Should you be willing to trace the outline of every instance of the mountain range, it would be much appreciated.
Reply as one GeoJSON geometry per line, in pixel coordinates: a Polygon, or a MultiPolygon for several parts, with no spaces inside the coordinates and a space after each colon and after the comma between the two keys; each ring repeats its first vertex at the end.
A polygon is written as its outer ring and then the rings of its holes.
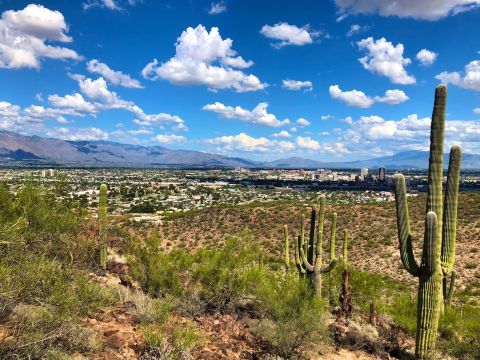
{"type": "MultiPolygon", "coordinates": [[[[174,150],[159,146],[147,146],[123,144],[109,141],[73,141],[22,135],[14,132],[6,131],[0,131],[0,162],[12,164],[56,164],[85,166],[168,167],[197,167],[201,168],[224,167],[277,168],[365,168],[383,167],[392,169],[405,168],[420,169],[428,167],[429,153],[424,151],[406,151],[389,156],[346,162],[327,162],[295,157],[266,162],[261,162],[235,157],[230,157],[198,151],[186,150],[174,150]]],[[[463,154],[462,169],[480,169],[480,155],[463,154]]],[[[448,154],[446,154],[444,165],[448,166],[448,154]]]]}

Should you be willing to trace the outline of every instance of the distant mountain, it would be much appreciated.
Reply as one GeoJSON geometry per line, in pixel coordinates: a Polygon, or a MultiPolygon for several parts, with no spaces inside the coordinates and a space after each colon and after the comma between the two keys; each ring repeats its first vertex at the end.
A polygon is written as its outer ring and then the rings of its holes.
{"type": "MultiPolygon", "coordinates": [[[[258,162],[236,157],[229,157],[203,152],[187,150],[174,150],[159,146],[145,146],[124,144],[107,141],[71,141],[33,136],[26,136],[8,131],[0,131],[0,162],[39,164],[54,164],[94,166],[183,167],[254,167],[277,168],[374,168],[382,166],[391,169],[406,168],[419,169],[428,167],[429,152],[419,151],[408,151],[389,156],[349,162],[326,162],[297,157],[293,157],[267,162],[258,162]]],[[[462,169],[480,169],[480,155],[463,154],[462,169]]],[[[448,167],[448,154],[446,154],[444,165],[448,167]]]]}
{"type": "MultiPolygon", "coordinates": [[[[293,158],[281,159],[264,164],[264,166],[269,167],[294,168],[371,168],[384,167],[390,169],[424,169],[428,168],[429,155],[429,151],[406,151],[389,156],[373,158],[365,160],[361,160],[348,162],[324,162],[300,158],[293,158]]],[[[480,155],[467,154],[463,154],[462,159],[462,169],[480,169],[480,155]]],[[[445,154],[444,161],[444,167],[448,168],[449,154],[445,154]]]]}
{"type": "Polygon", "coordinates": [[[184,150],[173,150],[158,146],[149,147],[136,145],[129,145],[106,141],[70,141],[32,136],[26,136],[7,131],[0,131],[0,161],[39,163],[53,163],[74,164],[96,166],[148,166],[181,167],[232,167],[241,166],[245,167],[256,166],[255,162],[239,158],[232,158],[224,156],[196,151],[184,150]]]}

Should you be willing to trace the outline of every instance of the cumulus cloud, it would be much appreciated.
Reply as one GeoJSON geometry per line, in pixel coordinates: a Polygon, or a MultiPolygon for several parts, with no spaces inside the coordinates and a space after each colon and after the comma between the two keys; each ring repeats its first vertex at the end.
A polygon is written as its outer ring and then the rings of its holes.
{"type": "Polygon", "coordinates": [[[190,27],[183,31],[176,43],[176,54],[165,63],[161,64],[155,59],[144,67],[142,71],[143,77],[151,80],[162,79],[177,85],[204,85],[211,89],[233,89],[238,92],[258,91],[265,88],[269,85],[261,82],[255,75],[243,73],[237,69],[251,66],[253,62],[243,60],[232,48],[233,41],[228,38],[223,40],[217,27],[212,27],[210,32],[202,25],[198,25],[195,29],[190,27]]]}
{"type": "Polygon", "coordinates": [[[290,90],[299,91],[297,90],[306,89],[304,90],[309,91],[313,90],[313,85],[311,81],[302,81],[286,79],[282,81],[282,88],[284,88],[290,90]]]}
{"type": "Polygon", "coordinates": [[[438,54],[432,51],[425,49],[421,49],[416,55],[417,60],[422,64],[422,65],[427,66],[431,65],[436,61],[438,54]]]}
{"type": "Polygon", "coordinates": [[[276,137],[283,138],[287,138],[291,137],[291,134],[287,131],[283,130],[277,133],[275,133],[271,136],[276,137]]]}
{"type": "Polygon", "coordinates": [[[387,103],[392,105],[401,103],[406,101],[410,98],[401,90],[397,89],[391,90],[387,90],[383,96],[379,96],[371,97],[367,95],[362,91],[358,90],[343,91],[338,85],[331,85],[329,88],[329,92],[332,98],[345,102],[348,106],[363,108],[368,108],[372,106],[375,102],[387,103]]]}
{"type": "Polygon", "coordinates": [[[56,42],[67,43],[72,41],[71,37],[67,35],[68,27],[62,13],[48,9],[41,5],[29,4],[22,10],[16,11],[10,10],[3,12],[0,21],[0,68],[40,68],[40,62],[42,58],[59,59],[64,60],[68,59],[79,60],[82,58],[75,51],[68,48],[47,44],[50,42],[56,42]]]}
{"type": "Polygon", "coordinates": [[[476,108],[472,111],[476,114],[480,114],[480,108],[476,108]]]}
{"type": "Polygon", "coordinates": [[[130,75],[122,73],[121,71],[115,71],[111,69],[108,65],[97,60],[93,59],[87,63],[87,69],[89,72],[98,74],[109,81],[111,84],[116,85],[122,86],[128,88],[141,88],[143,87],[138,80],[131,78],[130,75]]]}
{"type": "Polygon", "coordinates": [[[172,134],[170,135],[160,134],[151,139],[153,140],[160,143],[164,144],[179,143],[184,141],[187,139],[183,136],[181,136],[172,134]]]}
{"type": "Polygon", "coordinates": [[[465,66],[464,72],[463,76],[460,72],[443,72],[436,76],[436,78],[446,84],[451,83],[455,85],[466,89],[470,89],[476,91],[480,91],[480,60],[472,61],[465,66]]]}
{"type": "Polygon", "coordinates": [[[208,11],[208,12],[210,15],[214,15],[223,13],[227,11],[227,7],[225,3],[222,1],[218,2],[215,2],[211,3],[211,5],[208,11]]]}
{"type": "Polygon", "coordinates": [[[403,57],[404,48],[403,44],[400,43],[395,46],[384,38],[374,40],[371,36],[358,42],[357,44],[360,50],[365,50],[367,55],[359,59],[360,62],[366,70],[381,76],[385,76],[389,78],[392,83],[405,85],[415,83],[416,81],[415,77],[409,75],[404,67],[405,66],[410,64],[412,60],[403,57]]]}
{"type": "MultiPolygon", "coordinates": [[[[341,132],[340,136],[344,141],[354,145],[359,154],[362,153],[366,155],[370,154],[371,148],[379,148],[383,150],[383,153],[390,152],[394,153],[396,152],[415,149],[420,150],[427,150],[429,146],[431,119],[428,117],[421,118],[416,114],[411,114],[399,120],[388,120],[376,115],[368,116],[363,116],[356,120],[351,122],[350,127],[346,130],[341,132]]],[[[455,120],[448,120],[445,125],[446,149],[454,143],[459,142],[465,148],[465,152],[469,151],[476,152],[480,151],[480,123],[477,121],[455,120]]]]}
{"type": "Polygon", "coordinates": [[[308,24],[300,28],[294,25],[291,25],[285,22],[281,22],[272,26],[268,25],[264,25],[259,33],[270,39],[279,40],[271,45],[277,48],[289,45],[293,45],[300,46],[312,43],[314,38],[318,37],[320,33],[315,31],[311,31],[308,24]]]}
{"type": "Polygon", "coordinates": [[[304,118],[299,118],[296,122],[296,124],[300,127],[306,127],[312,124],[311,123],[311,122],[304,118]]]}
{"type": "Polygon", "coordinates": [[[378,14],[382,16],[395,16],[403,18],[410,18],[434,21],[450,15],[455,15],[462,12],[471,10],[480,6],[480,0],[437,0],[439,1],[427,0],[422,1],[414,0],[404,0],[400,1],[396,0],[334,0],[339,13],[339,21],[349,15],[364,14],[378,14]]]}
{"type": "Polygon", "coordinates": [[[268,103],[264,102],[259,103],[254,109],[250,110],[245,109],[239,106],[227,106],[219,102],[214,102],[216,103],[204,105],[201,110],[214,112],[227,119],[238,119],[249,123],[272,127],[279,127],[290,123],[289,119],[280,120],[273,114],[267,112],[268,103]]]}
{"type": "Polygon", "coordinates": [[[296,144],[300,149],[311,150],[320,150],[321,148],[320,144],[318,141],[314,140],[310,137],[305,137],[297,136],[295,140],[296,144]]]}
{"type": "Polygon", "coordinates": [[[99,109],[94,104],[85,100],[83,96],[79,93],[75,93],[71,95],[60,96],[55,94],[53,95],[49,95],[48,98],[49,101],[54,107],[64,109],[70,109],[75,112],[81,114],[88,114],[95,115],[99,109]]]}
{"type": "Polygon", "coordinates": [[[244,133],[238,133],[240,134],[229,136],[223,136],[206,140],[207,143],[211,144],[220,145],[222,146],[221,150],[249,152],[267,152],[278,151],[282,152],[291,150],[295,147],[293,143],[286,141],[282,141],[270,140],[264,137],[257,137],[259,138],[252,137],[244,133]]]}

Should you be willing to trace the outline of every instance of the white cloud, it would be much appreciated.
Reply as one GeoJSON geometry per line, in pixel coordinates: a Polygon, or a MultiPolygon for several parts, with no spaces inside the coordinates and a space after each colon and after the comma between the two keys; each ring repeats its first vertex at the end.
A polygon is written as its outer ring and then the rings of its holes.
{"type": "Polygon", "coordinates": [[[97,106],[94,104],[89,102],[84,99],[82,95],[78,93],[74,93],[73,95],[64,95],[66,96],[52,95],[48,96],[48,100],[53,106],[57,108],[70,109],[76,112],[81,113],[96,114],[98,110],[97,106]]]}
{"type": "Polygon", "coordinates": [[[209,8],[208,12],[210,15],[214,15],[226,12],[227,10],[227,8],[224,2],[222,1],[218,2],[215,2],[211,3],[210,10],[209,8]]]}
{"type": "Polygon", "coordinates": [[[320,132],[319,135],[323,136],[327,136],[331,134],[327,131],[322,131],[324,132],[320,132]]]}
{"type": "Polygon", "coordinates": [[[443,72],[435,77],[446,84],[451,83],[460,87],[477,91],[480,91],[480,60],[476,60],[472,61],[465,66],[464,74],[457,72],[443,72]]]}
{"type": "Polygon", "coordinates": [[[275,133],[271,136],[276,137],[283,138],[287,138],[291,137],[291,134],[287,131],[283,130],[277,133],[275,133]]]}
{"type": "MultiPolygon", "coordinates": [[[[375,115],[371,116],[363,116],[351,123],[351,127],[341,133],[341,138],[350,144],[354,144],[358,152],[366,155],[370,154],[372,148],[377,147],[382,149],[383,153],[390,152],[394,153],[407,150],[427,150],[429,146],[431,120],[429,117],[419,118],[417,114],[412,114],[399,120],[386,120],[381,117],[375,115]]],[[[446,150],[454,143],[459,141],[465,149],[465,151],[480,152],[480,122],[476,121],[454,120],[448,120],[445,125],[445,130],[446,150]]]]}
{"type": "Polygon", "coordinates": [[[0,117],[15,117],[19,116],[20,112],[20,106],[11,104],[11,103],[3,101],[0,101],[0,117]]]}
{"type": "Polygon", "coordinates": [[[92,73],[96,73],[108,80],[111,84],[116,85],[122,86],[128,88],[141,88],[143,87],[138,80],[131,78],[129,74],[124,74],[120,71],[116,71],[112,70],[109,66],[95,59],[94,59],[87,62],[87,67],[88,71],[92,73]]]}
{"type": "Polygon", "coordinates": [[[142,72],[144,78],[155,80],[160,78],[177,85],[204,85],[211,89],[233,89],[238,92],[258,91],[265,88],[269,85],[261,82],[255,75],[247,74],[235,68],[250,67],[253,63],[238,56],[232,48],[233,41],[229,38],[222,40],[218,27],[212,27],[209,33],[203,25],[198,25],[195,29],[190,27],[185,30],[177,40],[175,56],[160,65],[156,59],[146,65],[142,72]]]}
{"type": "Polygon", "coordinates": [[[436,61],[438,54],[432,51],[425,49],[421,49],[416,55],[417,60],[422,64],[422,65],[427,66],[431,65],[436,61]]]}
{"type": "Polygon", "coordinates": [[[350,153],[350,152],[343,143],[339,142],[337,142],[333,144],[324,144],[323,148],[324,152],[335,155],[341,156],[350,153]]]}
{"type": "Polygon", "coordinates": [[[346,34],[347,37],[349,37],[360,34],[365,32],[370,28],[367,26],[363,26],[356,24],[352,24],[354,25],[351,25],[349,30],[346,34]]]}
{"type": "Polygon", "coordinates": [[[338,85],[331,85],[329,88],[329,92],[332,98],[340,100],[344,102],[350,106],[362,108],[367,108],[371,106],[374,102],[374,100],[366,95],[364,92],[358,90],[342,91],[338,85]]]}
{"type": "MultiPolygon", "coordinates": [[[[137,105],[134,102],[121,99],[116,92],[109,90],[106,81],[101,77],[95,80],[79,75],[75,74],[70,76],[78,82],[81,92],[92,101],[87,104],[81,105],[90,110],[90,103],[93,107],[93,113],[104,110],[121,109],[130,112],[135,116],[134,123],[140,126],[160,126],[164,124],[174,125],[173,130],[187,130],[184,120],[177,116],[165,113],[147,114],[137,105]]],[[[65,104],[65,107],[75,108],[75,104],[82,104],[83,97],[79,94],[75,94],[71,96],[68,95],[63,98],[57,95],[51,96],[52,103],[58,106],[65,104]]],[[[77,111],[80,111],[77,106],[77,111]]]]}
{"type": "Polygon", "coordinates": [[[184,136],[172,135],[158,134],[160,135],[157,135],[153,138],[151,139],[153,140],[160,143],[164,144],[179,143],[185,141],[186,139],[184,136]]]}
{"type": "MultiPolygon", "coordinates": [[[[99,7],[106,8],[112,10],[122,10],[122,9],[115,0],[91,0],[87,1],[82,4],[84,10],[87,10],[94,7],[99,7]]],[[[129,4],[132,5],[132,1],[129,1],[129,4]]]]}
{"type": "Polygon", "coordinates": [[[392,83],[405,85],[415,83],[416,79],[412,76],[408,74],[404,66],[409,65],[412,60],[403,57],[404,48],[403,44],[400,43],[395,46],[384,38],[374,40],[371,36],[358,42],[359,49],[368,51],[367,55],[359,59],[360,62],[365,69],[379,75],[388,77],[392,83]]]}
{"type": "Polygon", "coordinates": [[[287,141],[282,141],[270,140],[264,137],[255,138],[243,133],[239,133],[238,135],[228,136],[223,136],[207,140],[205,141],[208,143],[222,146],[221,150],[249,152],[270,152],[277,151],[281,152],[291,150],[296,146],[292,143],[287,141]]]}
{"type": "Polygon", "coordinates": [[[296,145],[301,149],[310,150],[320,150],[321,148],[320,143],[317,141],[310,138],[312,137],[305,137],[297,136],[295,140],[296,141],[296,145]]]}
{"type": "Polygon", "coordinates": [[[227,106],[219,102],[214,102],[216,103],[204,105],[201,110],[207,111],[211,111],[221,115],[223,118],[230,119],[237,119],[251,123],[271,127],[279,127],[290,123],[288,119],[280,120],[273,114],[267,112],[268,103],[264,102],[259,103],[254,109],[250,110],[245,109],[239,106],[231,107],[233,106],[227,106]]]}
{"type": "Polygon", "coordinates": [[[476,114],[479,114],[480,116],[480,108],[476,108],[472,111],[476,114]]]}
{"type": "Polygon", "coordinates": [[[331,119],[334,117],[330,114],[326,114],[328,115],[323,115],[321,116],[321,120],[322,120],[326,121],[331,119]]]}
{"type": "Polygon", "coordinates": [[[384,95],[385,96],[379,97],[381,96],[375,96],[374,99],[377,102],[385,103],[390,104],[392,105],[401,103],[406,101],[410,99],[409,98],[405,93],[404,91],[398,89],[394,89],[392,90],[387,90],[384,95]]]}
{"type": "Polygon", "coordinates": [[[311,125],[310,121],[307,121],[309,120],[303,118],[299,118],[298,120],[297,118],[296,124],[300,127],[306,127],[310,125],[311,125]]]}
{"type": "Polygon", "coordinates": [[[67,43],[72,41],[72,38],[67,35],[68,27],[64,20],[64,16],[58,11],[54,11],[46,8],[41,5],[29,4],[23,10],[15,11],[11,10],[3,12],[0,21],[0,68],[40,68],[40,61],[42,58],[61,59],[63,60],[68,59],[80,60],[81,58],[75,51],[67,48],[48,44],[45,42],[60,42],[67,43]]]}
{"type": "Polygon", "coordinates": [[[282,81],[282,87],[289,90],[293,90],[295,91],[300,90],[304,87],[306,91],[310,91],[313,90],[313,86],[311,81],[305,81],[291,80],[287,79],[282,81]]]}
{"type": "Polygon", "coordinates": [[[62,127],[47,131],[47,136],[51,137],[56,138],[73,141],[86,140],[92,141],[101,140],[106,140],[110,137],[108,133],[98,128],[93,127],[85,128],[70,128],[62,127]]]}
{"type": "Polygon", "coordinates": [[[332,98],[337,99],[344,102],[350,106],[362,108],[368,108],[376,102],[385,103],[392,105],[401,103],[406,101],[410,98],[403,91],[398,89],[388,90],[385,92],[384,96],[379,96],[371,97],[367,95],[362,91],[356,90],[342,91],[338,85],[331,85],[329,88],[329,92],[332,98]]]}
{"type": "Polygon", "coordinates": [[[132,130],[127,131],[128,134],[136,136],[139,135],[149,135],[153,133],[153,131],[148,129],[146,129],[140,128],[142,129],[132,130]]]}
{"type": "Polygon", "coordinates": [[[404,0],[400,1],[396,0],[334,0],[340,14],[338,21],[349,15],[364,14],[372,14],[377,13],[382,16],[397,16],[403,18],[410,18],[434,21],[450,15],[455,15],[459,13],[473,9],[480,5],[480,0],[425,0],[421,1],[415,0],[404,0]]]}
{"type": "Polygon", "coordinates": [[[263,26],[260,32],[263,35],[268,38],[279,40],[271,45],[277,48],[289,45],[293,45],[300,46],[312,43],[314,38],[318,37],[320,35],[319,32],[314,31],[310,31],[308,24],[300,28],[294,25],[291,25],[285,22],[281,22],[272,26],[268,25],[263,26]]]}

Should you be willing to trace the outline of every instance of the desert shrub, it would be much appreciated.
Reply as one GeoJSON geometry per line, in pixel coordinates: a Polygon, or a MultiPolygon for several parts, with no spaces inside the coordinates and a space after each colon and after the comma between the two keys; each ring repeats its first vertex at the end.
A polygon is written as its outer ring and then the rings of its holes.
{"type": "Polygon", "coordinates": [[[218,250],[200,250],[195,256],[195,265],[192,271],[192,279],[200,284],[200,295],[204,300],[208,309],[223,312],[227,311],[232,306],[245,294],[249,284],[253,281],[252,274],[252,270],[258,262],[260,251],[256,246],[250,244],[246,245],[236,238],[229,238],[222,249],[218,250]]]}
{"type": "Polygon", "coordinates": [[[255,333],[260,336],[271,345],[276,355],[286,359],[301,358],[304,353],[310,351],[319,352],[319,346],[329,342],[325,322],[325,317],[327,306],[325,302],[312,294],[310,286],[305,279],[298,279],[297,274],[290,274],[286,277],[279,273],[261,272],[257,278],[255,293],[258,300],[258,305],[263,317],[255,328],[255,333]]]}
{"type": "Polygon", "coordinates": [[[196,325],[192,322],[184,322],[183,323],[173,324],[170,328],[168,325],[150,324],[141,326],[141,332],[145,341],[144,359],[187,360],[191,358],[190,352],[193,348],[202,344],[203,340],[196,325]]]}

